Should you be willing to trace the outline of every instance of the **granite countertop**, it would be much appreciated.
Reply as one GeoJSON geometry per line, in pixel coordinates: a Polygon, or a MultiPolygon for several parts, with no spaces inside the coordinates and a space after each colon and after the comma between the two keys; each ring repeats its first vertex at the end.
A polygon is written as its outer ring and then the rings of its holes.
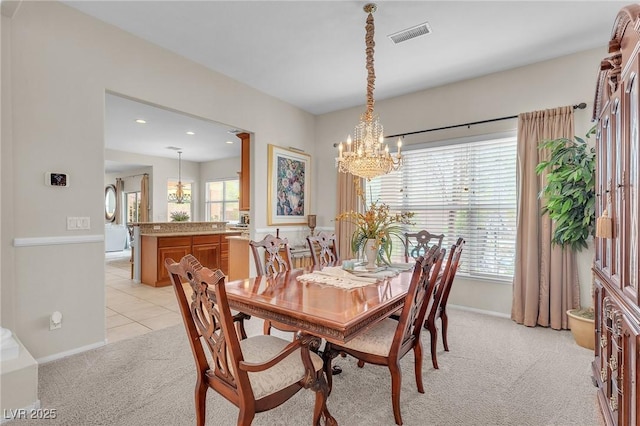
{"type": "Polygon", "coordinates": [[[181,236],[187,236],[204,235],[227,234],[237,234],[239,231],[219,230],[214,230],[212,231],[198,231],[176,232],[160,232],[144,233],[140,235],[143,236],[164,237],[181,236]]]}

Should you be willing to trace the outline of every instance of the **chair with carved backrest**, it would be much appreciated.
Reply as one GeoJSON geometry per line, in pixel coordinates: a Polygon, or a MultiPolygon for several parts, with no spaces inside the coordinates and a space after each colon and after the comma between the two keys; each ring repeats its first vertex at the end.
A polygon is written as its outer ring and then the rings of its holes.
{"type": "Polygon", "coordinates": [[[328,341],[323,354],[325,372],[329,385],[330,393],[332,388],[331,359],[339,353],[343,352],[358,359],[360,364],[365,363],[387,366],[390,371],[392,383],[392,404],[395,421],[398,425],[402,424],[400,409],[401,371],[399,366],[400,359],[412,349],[414,353],[415,373],[416,384],[419,392],[424,394],[424,388],[422,380],[422,347],[420,336],[428,304],[433,295],[437,276],[432,270],[440,270],[445,251],[434,245],[427,253],[425,257],[419,257],[414,267],[410,285],[404,301],[402,313],[398,321],[386,318],[369,329],[346,343],[339,345],[328,341]]]}
{"type": "MultiPolygon", "coordinates": [[[[301,338],[291,342],[272,336],[259,335],[239,340],[234,328],[225,288],[225,277],[222,271],[202,267],[196,258],[187,254],[178,264],[172,259],[167,259],[165,264],[177,297],[197,369],[195,393],[196,423],[204,426],[206,417],[206,393],[210,387],[239,408],[238,425],[250,425],[256,413],[267,411],[280,405],[298,392],[305,384],[309,377],[315,377],[319,382],[323,383],[322,359],[316,354],[311,352],[301,338]],[[192,291],[190,304],[185,289],[188,284],[192,291]],[[205,352],[205,343],[209,353],[205,352]]],[[[326,413],[326,392],[321,390],[322,386],[318,386],[312,424],[319,425],[321,414],[326,413]]]]}
{"type": "MultiPolygon", "coordinates": [[[[335,266],[339,264],[340,260],[338,252],[338,245],[335,234],[329,234],[321,231],[317,236],[308,236],[307,239],[308,244],[311,254],[313,266],[321,265],[322,266],[335,266]]],[[[340,374],[342,372],[342,368],[337,365],[333,365],[332,370],[332,375],[340,374]]],[[[347,355],[343,353],[342,356],[344,357],[347,355]]]]}
{"type": "Polygon", "coordinates": [[[425,319],[424,326],[430,333],[432,363],[434,368],[438,369],[437,357],[436,353],[437,347],[437,333],[436,320],[440,317],[442,326],[442,338],[445,351],[449,351],[447,336],[448,326],[448,317],[446,311],[446,306],[451,288],[459,265],[460,258],[465,241],[463,238],[458,238],[455,244],[451,247],[447,261],[443,272],[438,280],[434,297],[434,303],[425,319]]]}
{"type": "MultiPolygon", "coordinates": [[[[271,276],[290,271],[293,267],[291,262],[290,249],[287,238],[281,238],[268,234],[260,241],[250,241],[249,244],[251,248],[256,267],[256,272],[258,276],[271,276]],[[264,248],[264,260],[262,260],[258,250],[260,247],[264,248]]],[[[270,334],[271,327],[273,326],[283,331],[296,332],[297,330],[286,325],[265,320],[263,329],[265,334],[270,334]]]]}
{"type": "Polygon", "coordinates": [[[270,275],[274,275],[279,273],[288,271],[292,269],[292,265],[290,257],[290,250],[287,238],[281,238],[268,234],[260,241],[250,241],[249,244],[251,248],[256,268],[257,276],[270,275]],[[258,248],[264,248],[264,261],[262,261],[258,248]]]}
{"type": "Polygon", "coordinates": [[[338,252],[338,246],[335,234],[329,234],[321,231],[317,236],[308,236],[307,240],[311,254],[313,265],[331,266],[335,266],[339,264],[340,260],[338,252]]]}
{"type": "MultiPolygon", "coordinates": [[[[416,259],[420,256],[426,254],[429,248],[431,240],[437,240],[437,244],[440,248],[445,234],[436,235],[424,230],[422,230],[415,233],[405,233],[404,235],[405,255],[404,253],[405,262],[409,262],[410,258],[416,259]],[[411,245],[413,248],[409,249],[411,245]]],[[[432,242],[431,245],[436,244],[432,242]]]]}

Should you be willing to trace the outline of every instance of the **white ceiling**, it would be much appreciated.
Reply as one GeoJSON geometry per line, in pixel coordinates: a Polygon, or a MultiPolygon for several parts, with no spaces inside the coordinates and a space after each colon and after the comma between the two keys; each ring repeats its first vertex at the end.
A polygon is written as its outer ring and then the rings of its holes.
{"type": "Polygon", "coordinates": [[[105,128],[106,148],[114,150],[161,157],[178,158],[178,151],[182,151],[182,160],[201,162],[240,156],[240,139],[230,131],[237,130],[224,125],[116,95],[107,93],[105,100],[106,121],[105,128]],[[147,122],[143,124],[137,122],[138,118],[147,122]],[[193,135],[186,134],[193,131],[193,135]]]}
{"type": "MultiPolygon", "coordinates": [[[[314,114],[319,114],[364,104],[366,84],[364,29],[366,14],[362,9],[364,1],[244,1],[63,1],[68,5],[122,29],[314,114]]],[[[379,1],[375,19],[375,66],[376,74],[375,99],[379,100],[554,58],[607,44],[616,14],[628,1],[390,1],[379,1]],[[397,45],[393,44],[386,35],[429,21],[433,33],[397,45]]]]}

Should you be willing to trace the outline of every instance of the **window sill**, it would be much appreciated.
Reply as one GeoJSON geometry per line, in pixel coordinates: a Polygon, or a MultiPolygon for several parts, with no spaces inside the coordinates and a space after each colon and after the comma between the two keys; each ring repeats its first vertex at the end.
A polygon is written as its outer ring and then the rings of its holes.
{"type": "Polygon", "coordinates": [[[468,275],[460,272],[456,274],[456,277],[460,277],[472,281],[480,281],[484,283],[493,284],[503,285],[507,285],[511,286],[513,283],[513,278],[508,278],[486,277],[487,278],[475,276],[468,275]]]}

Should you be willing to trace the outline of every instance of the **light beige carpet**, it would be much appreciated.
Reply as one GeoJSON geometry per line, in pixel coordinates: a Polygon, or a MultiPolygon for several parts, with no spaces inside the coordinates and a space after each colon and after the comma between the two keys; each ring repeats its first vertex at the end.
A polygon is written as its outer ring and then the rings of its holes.
{"type": "MultiPolygon", "coordinates": [[[[507,319],[450,309],[450,352],[444,352],[440,341],[438,347],[439,371],[431,367],[428,333],[423,333],[425,394],[418,393],[415,386],[412,353],[405,357],[402,363],[403,378],[401,400],[404,425],[574,425],[587,426],[604,424],[600,416],[590,374],[592,352],[574,344],[570,332],[520,326],[507,319]]],[[[195,379],[194,363],[183,326],[178,325],[40,366],[39,395],[43,408],[57,409],[57,419],[39,421],[48,425],[195,425],[193,394],[195,379]]],[[[331,412],[341,425],[394,425],[390,392],[390,377],[387,368],[369,365],[360,370],[352,359],[339,357],[335,359],[344,372],[334,378],[333,391],[328,401],[331,412]]],[[[291,400],[274,410],[256,415],[253,425],[310,425],[314,399],[312,392],[302,390],[291,400]]],[[[208,391],[207,425],[236,425],[238,409],[212,391],[208,391]]],[[[263,322],[254,318],[247,322],[249,334],[259,333],[263,322]]],[[[13,426],[31,425],[39,422],[22,420],[6,423],[13,426]]]]}

